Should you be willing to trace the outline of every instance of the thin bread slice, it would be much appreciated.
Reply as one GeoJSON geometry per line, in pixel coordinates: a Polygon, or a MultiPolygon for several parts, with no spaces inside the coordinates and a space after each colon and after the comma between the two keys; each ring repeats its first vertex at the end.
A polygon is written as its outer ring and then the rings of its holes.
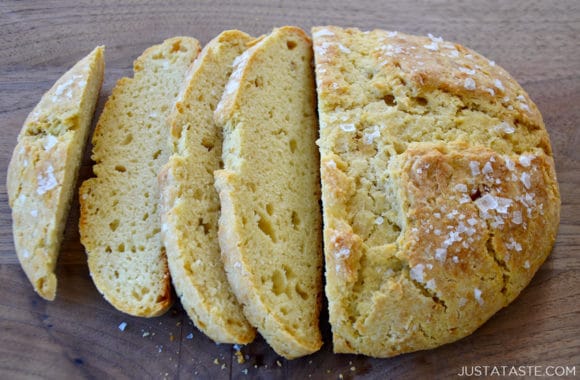
{"type": "Polygon", "coordinates": [[[118,81],[102,112],[94,133],[92,158],[96,162],[93,169],[96,176],[84,182],[80,190],[81,213],[79,222],[81,241],[86,248],[91,276],[97,288],[110,303],[119,310],[132,315],[147,317],[157,316],[165,312],[172,303],[171,287],[166,258],[160,235],[159,197],[157,175],[160,168],[166,161],[169,155],[166,120],[183,82],[188,69],[200,51],[198,40],[186,37],[175,37],[146,50],[134,63],[134,78],[123,78],[118,81]]]}
{"type": "Polygon", "coordinates": [[[246,44],[253,38],[239,31],[225,31],[208,43],[194,63],[169,119],[171,149],[173,153],[159,175],[162,234],[173,284],[184,308],[197,327],[217,343],[247,344],[255,338],[255,330],[244,317],[241,307],[231,289],[221,260],[217,234],[219,211],[219,197],[213,186],[214,180],[213,172],[221,167],[222,136],[221,129],[214,124],[213,114],[232,70],[232,61],[246,49],[246,44]]]}
{"type": "Polygon", "coordinates": [[[328,26],[313,29],[319,114],[326,273],[326,291],[335,352],[385,357],[434,347],[457,340],[471,333],[521,292],[549,254],[558,230],[560,201],[549,138],[538,110],[527,94],[505,70],[473,51],[433,36],[421,37],[378,30],[367,32],[328,26]]]}
{"type": "Polygon", "coordinates": [[[215,173],[216,185],[220,197],[221,213],[219,224],[219,239],[229,281],[238,299],[243,305],[245,315],[277,353],[287,358],[294,358],[316,352],[322,344],[318,323],[321,297],[321,252],[318,155],[315,143],[317,132],[311,41],[302,30],[294,27],[282,27],[258,41],[235,61],[234,70],[215,114],[216,120],[223,127],[224,137],[223,153],[224,169],[215,173]]]}
{"type": "Polygon", "coordinates": [[[51,300],[55,298],[57,287],[55,268],[60,249],[63,233],[74,192],[81,160],[103,79],[104,67],[104,46],[96,48],[61,77],[45,95],[27,118],[20,133],[8,170],[7,179],[7,190],[12,213],[14,242],[19,261],[36,292],[45,299],[51,300]]]}

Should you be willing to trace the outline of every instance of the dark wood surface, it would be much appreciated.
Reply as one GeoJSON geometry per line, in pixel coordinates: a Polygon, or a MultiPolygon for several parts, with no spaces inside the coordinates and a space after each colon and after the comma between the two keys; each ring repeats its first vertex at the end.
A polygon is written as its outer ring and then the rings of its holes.
{"type": "MultiPolygon", "coordinates": [[[[0,308],[0,379],[37,378],[63,379],[108,378],[317,379],[446,378],[456,376],[464,366],[509,365],[535,366],[572,365],[580,377],[580,39],[580,1],[487,1],[483,2],[429,1],[281,1],[250,1],[242,5],[227,1],[43,1],[0,1],[0,308]],[[58,267],[59,284],[56,302],[47,302],[36,296],[18,264],[12,242],[10,210],[7,201],[5,181],[7,165],[23,120],[45,92],[64,71],[100,43],[106,45],[106,77],[98,108],[98,114],[117,79],[131,73],[132,62],[147,47],[175,35],[192,35],[204,44],[224,29],[240,29],[257,36],[285,23],[309,29],[312,25],[329,24],[396,30],[417,34],[431,33],[467,45],[503,66],[522,84],[540,108],[552,140],[562,198],[561,226],[553,253],[518,299],[469,337],[438,349],[387,359],[332,354],[330,334],[326,313],[322,317],[325,345],[319,353],[289,362],[277,356],[261,338],[241,350],[248,360],[239,365],[231,345],[216,345],[195,329],[178,303],[165,316],[152,319],[139,319],[120,314],[100,297],[89,277],[84,251],[78,236],[78,200],[73,205],[58,267]],[[128,325],[123,332],[117,327],[124,321],[128,325]]],[[[90,175],[90,162],[87,154],[82,166],[81,181],[90,175]]]]}

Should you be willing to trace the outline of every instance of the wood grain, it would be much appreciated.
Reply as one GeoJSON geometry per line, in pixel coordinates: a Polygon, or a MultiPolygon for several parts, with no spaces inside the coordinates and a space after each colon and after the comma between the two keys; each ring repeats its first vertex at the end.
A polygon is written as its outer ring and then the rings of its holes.
{"type": "MultiPolygon", "coordinates": [[[[398,378],[446,378],[456,376],[464,365],[570,365],[580,374],[580,192],[580,48],[580,1],[515,1],[457,2],[449,0],[380,1],[248,1],[242,4],[225,1],[40,1],[31,1],[4,1],[0,3],[0,123],[3,131],[0,141],[0,336],[0,379],[43,378],[55,379],[104,378],[320,379],[324,378],[367,379],[398,378]],[[334,24],[364,29],[381,28],[417,34],[433,33],[473,48],[507,69],[525,88],[541,109],[552,140],[562,198],[561,224],[555,250],[520,297],[472,335],[456,343],[433,350],[387,359],[374,359],[361,356],[333,354],[326,314],[321,323],[326,344],[319,353],[289,362],[277,356],[261,339],[241,350],[248,359],[238,364],[231,345],[215,345],[193,327],[178,303],[162,318],[142,319],[122,315],[102,299],[91,282],[77,231],[78,201],[73,204],[58,269],[59,285],[56,302],[47,302],[35,295],[19,266],[14,252],[5,183],[6,169],[22,123],[29,112],[60,75],[98,44],[107,45],[106,78],[97,114],[119,77],[130,74],[132,62],[145,48],[174,35],[192,35],[204,44],[224,29],[240,29],[257,36],[285,23],[309,29],[313,25],[334,24]],[[128,323],[124,332],[118,329],[120,322],[128,323]]],[[[92,175],[88,153],[84,159],[80,181],[92,175]]]]}

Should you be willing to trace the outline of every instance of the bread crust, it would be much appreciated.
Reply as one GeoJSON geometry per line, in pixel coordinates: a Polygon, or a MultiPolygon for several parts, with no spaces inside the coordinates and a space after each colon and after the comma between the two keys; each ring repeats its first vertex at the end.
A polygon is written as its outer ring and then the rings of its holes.
{"type": "Polygon", "coordinates": [[[499,310],[514,300],[548,256],[554,243],[559,223],[560,199],[549,139],[539,111],[526,93],[505,70],[473,51],[433,36],[420,37],[378,30],[367,32],[328,26],[313,28],[321,134],[320,141],[326,270],[326,291],[335,352],[385,357],[434,347],[457,340],[470,334],[499,310]]]}
{"type": "Polygon", "coordinates": [[[54,300],[57,288],[55,269],[65,226],[73,196],[81,160],[103,79],[104,65],[104,47],[99,46],[64,74],[43,97],[27,118],[18,137],[18,141],[8,168],[7,181],[7,190],[12,213],[14,243],[19,262],[36,292],[46,300],[54,300]]]}

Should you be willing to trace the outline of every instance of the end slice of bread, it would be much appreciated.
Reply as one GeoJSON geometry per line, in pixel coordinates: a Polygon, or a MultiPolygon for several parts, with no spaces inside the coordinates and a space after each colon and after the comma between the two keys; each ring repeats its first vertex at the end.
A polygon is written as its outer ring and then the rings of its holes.
{"type": "Polygon", "coordinates": [[[223,161],[224,169],[215,173],[221,204],[221,214],[219,224],[219,238],[228,278],[235,294],[243,305],[246,317],[259,331],[277,353],[287,358],[294,358],[316,352],[322,345],[318,324],[321,295],[321,252],[318,155],[315,143],[317,132],[311,41],[303,31],[294,27],[282,27],[258,41],[235,61],[234,70],[215,115],[217,121],[224,129],[223,161]]]}
{"type": "Polygon", "coordinates": [[[169,156],[166,120],[183,83],[188,69],[200,51],[198,40],[186,37],[175,37],[148,49],[134,62],[134,78],[122,78],[117,84],[107,102],[98,122],[93,138],[94,177],[84,182],[80,190],[81,215],[79,224],[81,240],[87,251],[89,268],[95,285],[108,301],[119,310],[132,315],[150,317],[162,314],[170,307],[172,301],[170,280],[164,248],[161,241],[157,173],[169,156]]]}
{"type": "Polygon", "coordinates": [[[217,234],[219,211],[219,196],[213,187],[214,179],[213,172],[219,169],[221,164],[222,138],[221,129],[214,124],[213,114],[232,70],[233,60],[244,51],[252,38],[241,31],[225,31],[207,44],[194,64],[169,119],[171,149],[173,153],[159,175],[161,199],[162,238],[166,248],[169,267],[173,284],[184,308],[197,327],[217,343],[249,344],[255,337],[255,330],[244,317],[241,307],[231,289],[221,260],[217,234]]]}
{"type": "Polygon", "coordinates": [[[53,300],[56,294],[57,284],[55,269],[64,230],[77,179],[83,151],[103,80],[104,64],[104,47],[97,47],[61,77],[45,95],[27,118],[21,131],[8,169],[7,186],[9,201],[12,211],[14,244],[21,265],[37,293],[47,300],[53,300]]]}

